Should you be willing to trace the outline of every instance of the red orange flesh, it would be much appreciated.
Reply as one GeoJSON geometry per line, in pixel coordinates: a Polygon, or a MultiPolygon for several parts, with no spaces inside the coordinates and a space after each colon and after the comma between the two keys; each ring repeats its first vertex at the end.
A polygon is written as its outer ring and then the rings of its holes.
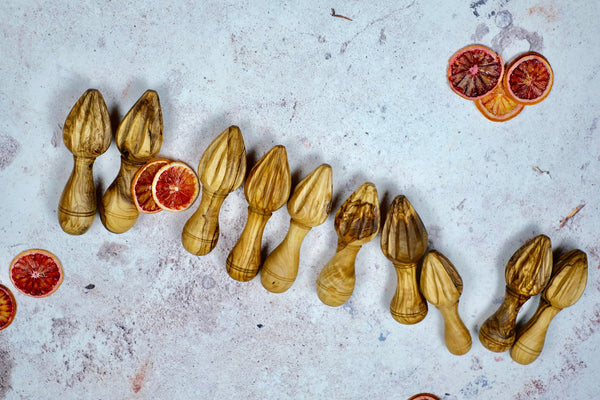
{"type": "Polygon", "coordinates": [[[152,185],[152,195],[154,200],[158,206],[167,211],[176,212],[182,211],[190,207],[197,198],[199,191],[199,181],[197,176],[193,169],[183,162],[172,162],[159,169],[154,178],[152,185]]]}
{"type": "Polygon", "coordinates": [[[530,105],[538,103],[547,97],[551,89],[553,82],[553,72],[551,67],[547,60],[540,54],[533,52],[528,52],[515,59],[507,68],[504,80],[504,84],[507,94],[512,97],[515,101],[526,105],[530,105]]]}
{"type": "Polygon", "coordinates": [[[485,46],[481,45],[470,45],[458,51],[450,58],[448,66],[447,76],[451,89],[461,97],[471,100],[475,100],[484,96],[491,91],[496,88],[501,81],[504,71],[504,64],[501,56],[485,46]]]}
{"type": "Polygon", "coordinates": [[[24,251],[15,257],[11,263],[9,272],[11,280],[17,290],[26,295],[33,297],[45,297],[55,292],[61,284],[63,280],[63,272],[61,264],[55,255],[45,250],[39,249],[32,249],[24,251]]]}
{"type": "Polygon", "coordinates": [[[17,306],[14,296],[10,290],[4,285],[0,284],[0,330],[7,328],[13,321],[16,314],[17,306]]]}
{"type": "Polygon", "coordinates": [[[159,207],[154,200],[152,194],[152,186],[153,180],[157,172],[164,166],[171,162],[171,160],[164,158],[161,158],[150,161],[140,168],[133,178],[131,190],[134,203],[139,212],[150,214],[156,213],[163,210],[159,207]]]}

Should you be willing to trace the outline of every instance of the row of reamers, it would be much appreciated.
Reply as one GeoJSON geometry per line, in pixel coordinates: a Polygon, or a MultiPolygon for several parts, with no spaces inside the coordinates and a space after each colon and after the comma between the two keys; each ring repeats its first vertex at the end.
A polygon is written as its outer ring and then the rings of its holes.
{"type": "MultiPolygon", "coordinates": [[[[225,198],[244,183],[244,192],[248,205],[248,216],[245,227],[226,260],[226,272],[237,281],[250,281],[260,272],[262,285],[271,292],[280,293],[289,289],[297,277],[302,242],[311,229],[324,223],[331,209],[332,195],[332,168],[323,163],[301,180],[291,193],[291,176],[285,146],[276,145],[260,158],[246,176],[247,161],[244,141],[239,127],[231,126],[216,137],[201,156],[197,172],[202,186],[200,205],[183,227],[181,240],[185,249],[195,255],[206,255],[215,248],[219,237],[219,212],[225,198]],[[289,228],[283,241],[262,261],[261,248],[264,229],[272,214],[286,204],[290,218],[289,228]]],[[[497,352],[508,350],[515,361],[525,365],[534,361],[541,352],[549,323],[560,310],[573,304],[581,297],[587,281],[587,255],[580,250],[573,250],[561,256],[553,266],[550,238],[540,235],[526,242],[511,258],[506,267],[506,296],[499,309],[485,321],[479,332],[480,341],[488,349],[497,352]],[[529,322],[516,332],[516,315],[524,302],[543,290],[539,307],[529,322]]],[[[380,245],[383,253],[393,264],[397,278],[396,289],[390,305],[390,314],[401,324],[416,324],[427,315],[427,302],[439,308],[444,320],[444,339],[449,352],[458,355],[466,354],[471,346],[471,336],[457,312],[463,285],[462,279],[450,260],[441,253],[428,247],[428,235],[422,220],[406,197],[399,195],[392,201],[382,228],[380,245]]],[[[69,234],[78,235],[85,233],[92,225],[97,209],[92,169],[95,159],[109,148],[112,135],[108,110],[99,90],[88,89],[69,112],[63,128],[63,141],[74,157],[74,168],[59,201],[58,218],[62,229],[69,234]]],[[[121,164],[118,175],[106,191],[99,206],[102,223],[111,232],[122,233],[134,226],[139,214],[131,196],[131,184],[136,171],[159,153],[163,137],[162,113],[157,92],[148,89],[121,120],[115,135],[116,144],[121,154],[121,164]]],[[[362,246],[375,238],[380,230],[380,207],[376,186],[366,181],[346,199],[335,214],[334,227],[338,237],[336,251],[320,272],[316,284],[317,295],[324,304],[334,307],[344,304],[352,295],[355,284],[355,259],[362,246]]]]}
{"type": "MultiPolygon", "coordinates": [[[[245,179],[244,193],[249,205],[247,222],[236,244],[227,257],[226,268],[229,275],[240,282],[254,279],[261,267],[261,282],[268,291],[282,293],[291,287],[298,273],[300,250],[303,239],[312,228],[324,223],[330,211],[332,198],[332,171],[329,165],[323,163],[298,183],[291,194],[291,177],[285,147],[278,145],[269,150],[252,168],[245,179]],[[271,215],[286,204],[291,218],[288,231],[284,239],[262,263],[260,250],[264,228],[271,215]]],[[[451,352],[463,355],[471,346],[471,337],[458,315],[457,307],[462,285],[460,277],[450,262],[439,252],[431,251],[424,258],[420,291],[417,282],[416,268],[427,251],[427,232],[415,210],[404,196],[398,196],[393,202],[383,228],[381,246],[384,253],[394,264],[398,279],[397,289],[390,307],[391,315],[402,324],[413,324],[423,319],[427,312],[427,305],[421,292],[442,311],[446,322],[446,342],[451,352]]],[[[58,218],[63,231],[73,235],[84,234],[91,226],[98,208],[92,170],[95,159],[109,149],[112,136],[110,118],[104,99],[98,90],[88,89],[73,107],[64,124],[63,141],[74,157],[74,167],[59,201],[58,218]]],[[[159,153],[163,137],[162,111],[156,91],[147,90],[120,122],[115,135],[116,144],[121,154],[121,163],[118,175],[106,191],[99,206],[102,223],[111,232],[124,233],[134,225],[139,215],[131,196],[131,184],[136,171],[159,153]]],[[[227,195],[241,186],[246,174],[246,153],[242,134],[238,127],[231,126],[216,137],[203,154],[198,166],[198,175],[203,188],[199,207],[183,227],[181,244],[193,255],[206,255],[215,248],[219,235],[219,210],[227,195]]],[[[374,184],[366,181],[342,205],[335,216],[335,229],[338,235],[338,243],[335,253],[322,270],[317,280],[317,294],[322,302],[331,306],[341,306],[351,297],[355,283],[355,259],[362,245],[370,241],[379,233],[380,217],[378,194],[374,184]]]]}
{"type": "MultiPolygon", "coordinates": [[[[89,89],[79,99],[69,113],[63,127],[63,141],[74,157],[74,167],[60,198],[58,206],[58,217],[60,225],[65,232],[74,235],[80,235],[89,230],[93,223],[98,207],[93,176],[93,165],[96,158],[107,151],[112,139],[111,121],[107,106],[100,92],[95,89],[89,89]]],[[[163,137],[163,120],[158,94],[152,90],[148,90],[138,100],[121,121],[115,134],[116,145],[121,154],[121,164],[117,176],[105,192],[99,205],[101,219],[104,226],[111,232],[122,233],[128,230],[136,223],[139,213],[133,202],[131,191],[131,182],[138,169],[157,155],[161,148],[163,137]]]]}
{"type": "MultiPolygon", "coordinates": [[[[291,193],[291,179],[285,146],[275,146],[259,159],[248,174],[244,184],[244,192],[248,205],[248,218],[241,235],[226,259],[226,270],[234,280],[249,281],[259,273],[262,285],[271,292],[280,293],[290,289],[297,276],[302,242],[312,228],[324,223],[331,209],[332,195],[332,169],[328,164],[322,164],[301,180],[291,193]],[[286,204],[290,218],[289,228],[282,242],[262,261],[260,252],[264,229],[271,215],[286,204]]],[[[390,307],[391,315],[402,324],[413,324],[422,320],[427,312],[427,304],[423,295],[442,312],[445,322],[445,342],[453,354],[465,354],[471,346],[471,336],[458,315],[458,302],[462,289],[462,280],[454,267],[446,257],[434,250],[427,252],[428,236],[421,219],[405,196],[397,196],[392,203],[382,231],[381,247],[385,255],[393,262],[397,272],[397,289],[390,307]],[[420,290],[417,282],[417,264],[423,259],[420,290]]],[[[199,163],[198,172],[202,186],[202,196],[199,208],[186,223],[182,233],[182,243],[189,252],[196,255],[207,255],[215,246],[219,237],[218,216],[219,208],[226,196],[242,184],[246,163],[244,142],[239,128],[232,126],[217,136],[204,153],[199,163]]],[[[316,283],[318,297],[324,303],[333,307],[343,305],[352,295],[355,283],[355,259],[361,247],[376,237],[380,229],[380,207],[375,184],[366,181],[342,204],[335,216],[334,225],[338,237],[337,250],[321,271],[316,283]]]]}
{"type": "Polygon", "coordinates": [[[576,303],[582,295],[587,283],[587,254],[577,248],[560,255],[554,263],[550,237],[539,235],[530,239],[511,256],[505,268],[505,296],[500,306],[482,325],[479,331],[479,338],[484,347],[494,352],[502,352],[509,350],[513,360],[521,364],[528,364],[536,360],[543,348],[549,324],[559,311],[576,303]],[[541,292],[541,294],[536,312],[524,325],[517,329],[516,322],[519,311],[525,302],[541,292]]]}

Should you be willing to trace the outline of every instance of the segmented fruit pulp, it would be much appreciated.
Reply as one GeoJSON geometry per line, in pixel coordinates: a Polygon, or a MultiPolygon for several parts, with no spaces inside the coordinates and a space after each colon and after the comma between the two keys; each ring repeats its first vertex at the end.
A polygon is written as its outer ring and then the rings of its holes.
{"type": "Polygon", "coordinates": [[[140,168],[134,177],[132,184],[132,196],[137,209],[141,212],[150,214],[158,212],[162,210],[155,202],[152,195],[152,183],[157,172],[164,166],[168,164],[171,161],[167,159],[157,159],[149,162],[140,168]]]}
{"type": "Polygon", "coordinates": [[[57,258],[46,250],[34,249],[21,252],[12,262],[10,268],[10,277],[15,287],[21,292],[26,295],[34,297],[44,297],[53,293],[61,285],[63,278],[63,274],[61,265],[57,258]]]}
{"type": "Polygon", "coordinates": [[[487,118],[493,121],[499,122],[506,121],[513,118],[523,110],[524,105],[518,103],[509,96],[507,94],[502,85],[498,85],[494,90],[483,97],[475,101],[475,103],[480,112],[487,118]]]}
{"type": "Polygon", "coordinates": [[[163,209],[169,211],[182,211],[190,207],[193,203],[198,195],[199,189],[199,181],[194,171],[186,164],[179,162],[172,162],[159,170],[154,178],[152,186],[152,194],[155,202],[163,209]]]}
{"type": "Polygon", "coordinates": [[[0,330],[1,330],[9,326],[12,322],[16,314],[16,302],[14,297],[11,291],[4,285],[0,284],[0,330]]]}
{"type": "Polygon", "coordinates": [[[546,60],[540,55],[536,53],[527,53],[514,61],[508,68],[506,80],[506,87],[509,94],[517,101],[526,104],[534,104],[545,98],[548,94],[552,85],[553,78],[550,66],[546,60]]]}
{"type": "Polygon", "coordinates": [[[452,90],[463,97],[472,100],[479,98],[483,96],[492,90],[500,83],[504,69],[504,65],[501,56],[497,54],[487,47],[480,45],[472,45],[458,51],[450,58],[448,69],[448,77],[452,90]]]}

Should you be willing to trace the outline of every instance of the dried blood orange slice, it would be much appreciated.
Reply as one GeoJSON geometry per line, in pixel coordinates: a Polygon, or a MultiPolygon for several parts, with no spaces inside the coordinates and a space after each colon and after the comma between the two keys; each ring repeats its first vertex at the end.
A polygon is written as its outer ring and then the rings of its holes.
{"type": "Polygon", "coordinates": [[[504,79],[504,85],[508,95],[521,104],[530,105],[538,103],[548,96],[553,83],[553,72],[549,63],[541,54],[533,52],[529,52],[520,56],[509,64],[504,79]]]}
{"type": "Polygon", "coordinates": [[[16,288],[24,294],[33,297],[45,297],[55,292],[63,281],[63,272],[61,264],[55,255],[45,250],[37,249],[30,249],[22,252],[14,258],[10,265],[10,278],[16,288]]]}
{"type": "Polygon", "coordinates": [[[409,398],[408,400],[440,400],[439,397],[429,393],[419,393],[421,394],[417,394],[409,398]]]}
{"type": "Polygon", "coordinates": [[[501,56],[485,46],[481,45],[470,45],[458,51],[450,58],[448,67],[447,76],[449,82],[452,90],[462,97],[470,100],[474,100],[484,96],[495,88],[501,81],[504,70],[504,65],[501,56]]]}
{"type": "Polygon", "coordinates": [[[504,89],[503,85],[499,85],[494,90],[483,97],[475,100],[475,105],[483,115],[491,121],[500,122],[506,121],[512,119],[522,111],[524,107],[524,105],[517,102],[508,95],[504,89]]]}
{"type": "Polygon", "coordinates": [[[152,184],[155,176],[159,169],[171,162],[171,160],[164,158],[160,158],[149,161],[138,170],[132,181],[131,191],[134,204],[139,212],[150,214],[156,213],[163,210],[155,203],[152,194],[152,184]]]}
{"type": "Polygon", "coordinates": [[[191,167],[182,162],[176,161],[168,164],[160,168],[157,172],[153,180],[152,187],[152,196],[157,205],[164,210],[175,212],[183,211],[191,206],[198,196],[199,190],[199,181],[197,175],[191,167]]]}
{"type": "Polygon", "coordinates": [[[12,322],[16,314],[17,306],[15,299],[11,291],[4,285],[0,284],[0,330],[2,330],[9,326],[12,322]]]}

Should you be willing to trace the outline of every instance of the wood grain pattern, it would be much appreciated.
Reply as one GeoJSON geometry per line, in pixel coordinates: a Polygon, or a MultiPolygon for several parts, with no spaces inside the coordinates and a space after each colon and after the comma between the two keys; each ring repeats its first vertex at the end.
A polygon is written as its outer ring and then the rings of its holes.
{"type": "Polygon", "coordinates": [[[514,343],[516,336],[515,325],[518,312],[524,303],[531,297],[542,291],[550,278],[552,270],[552,252],[550,239],[544,235],[538,235],[528,241],[515,252],[508,262],[505,271],[506,290],[504,299],[497,311],[484,322],[479,331],[479,339],[484,346],[493,352],[502,352],[508,350],[514,343]]]}
{"type": "Polygon", "coordinates": [[[74,235],[79,235],[84,233],[92,226],[97,210],[96,191],[93,176],[93,165],[96,158],[105,152],[110,146],[112,135],[109,112],[101,93],[95,89],[88,89],[79,99],[70,111],[63,127],[63,141],[74,157],[74,167],[62,193],[58,205],[58,218],[61,228],[67,233],[74,235]]]}
{"type": "Polygon", "coordinates": [[[531,318],[518,332],[516,341],[510,351],[512,359],[521,364],[529,364],[537,359],[543,348],[548,328],[553,318],[563,309],[571,306],[577,302],[583,293],[587,283],[587,256],[583,251],[576,249],[560,256],[554,267],[550,281],[542,293],[539,305],[535,313],[531,318]]]}
{"type": "Polygon", "coordinates": [[[199,178],[202,184],[202,194],[200,204],[197,210],[188,220],[184,226],[182,233],[182,244],[187,251],[196,255],[206,255],[214,249],[218,241],[220,229],[219,224],[219,215],[222,203],[229,194],[241,186],[246,172],[246,150],[240,129],[236,126],[231,126],[217,136],[204,152],[199,163],[198,170],[199,178]]]}
{"type": "Polygon", "coordinates": [[[333,190],[332,185],[332,168],[326,164],[322,164],[299,182],[288,202],[287,207],[291,218],[289,229],[283,241],[268,255],[261,269],[261,284],[269,291],[279,293],[286,291],[295,281],[299,267],[300,251],[303,240],[311,228],[324,223],[330,210],[333,190]]]}
{"type": "Polygon", "coordinates": [[[381,248],[383,253],[394,265],[397,277],[396,290],[390,305],[390,313],[396,321],[405,324],[415,324],[422,320],[427,314],[427,304],[419,290],[417,279],[417,269],[418,263],[423,257],[428,247],[428,234],[422,221],[412,205],[405,196],[400,195],[394,198],[388,211],[381,235],[381,248]]]}
{"type": "Polygon", "coordinates": [[[334,225],[338,238],[336,252],[320,272],[316,283],[318,297],[324,304],[334,307],[344,304],[352,295],[355,284],[355,261],[357,253],[364,244],[370,241],[377,235],[380,225],[380,208],[378,196],[375,185],[369,182],[365,182],[345,201],[336,213],[334,225]]]}
{"type": "Polygon", "coordinates": [[[461,319],[458,312],[458,305],[463,286],[462,279],[454,266],[447,257],[438,251],[432,250],[424,257],[420,279],[420,285],[421,291],[427,301],[435,306],[442,314],[444,321],[444,338],[446,346],[451,353],[457,355],[462,355],[468,352],[471,347],[472,343],[471,335],[461,319]]]}
{"type": "Polygon", "coordinates": [[[249,204],[248,211],[248,219],[239,239],[229,254],[226,261],[226,268],[229,275],[234,279],[240,281],[249,281],[257,275],[261,262],[261,248],[264,229],[273,212],[281,208],[287,202],[291,188],[291,178],[285,146],[278,145],[269,150],[254,166],[249,173],[244,186],[244,193],[249,204]]]}
{"type": "Polygon", "coordinates": [[[119,125],[115,137],[117,147],[121,153],[121,163],[118,175],[105,192],[100,205],[100,213],[102,222],[107,229],[114,233],[123,233],[130,229],[137,220],[139,213],[133,202],[131,191],[131,186],[133,178],[140,167],[159,153],[162,144],[163,136],[163,119],[158,94],[152,90],[147,90],[127,113],[119,125]]]}

